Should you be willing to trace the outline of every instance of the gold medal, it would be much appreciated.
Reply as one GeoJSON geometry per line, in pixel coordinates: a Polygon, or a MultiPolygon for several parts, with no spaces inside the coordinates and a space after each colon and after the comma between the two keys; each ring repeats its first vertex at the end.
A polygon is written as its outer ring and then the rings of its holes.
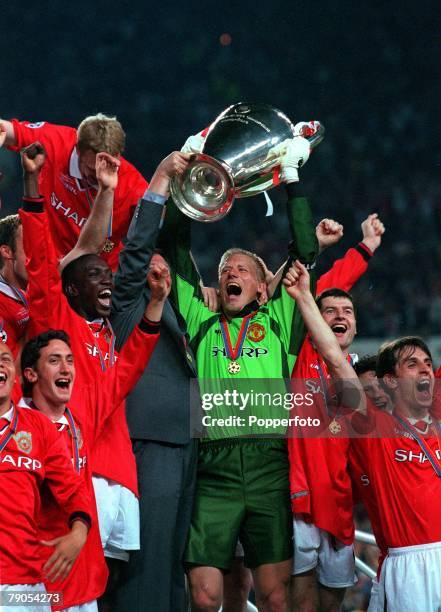
{"type": "Polygon", "coordinates": [[[106,239],[103,246],[102,251],[106,253],[110,253],[113,249],[115,245],[109,238],[106,238],[106,239]]]}
{"type": "Polygon", "coordinates": [[[335,435],[336,434],[340,433],[342,428],[340,424],[334,419],[329,425],[329,429],[331,433],[335,435]]]}
{"type": "Polygon", "coordinates": [[[241,367],[239,363],[235,361],[231,361],[228,365],[228,372],[231,374],[238,374],[240,371],[241,367]]]}

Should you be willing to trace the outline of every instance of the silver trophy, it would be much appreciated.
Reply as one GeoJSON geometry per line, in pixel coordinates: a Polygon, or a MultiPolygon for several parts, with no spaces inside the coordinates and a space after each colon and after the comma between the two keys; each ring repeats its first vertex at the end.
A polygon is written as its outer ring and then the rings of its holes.
{"type": "Polygon", "coordinates": [[[196,154],[183,175],[172,178],[171,185],[171,194],[178,208],[185,214],[196,221],[213,222],[225,217],[231,209],[235,198],[243,198],[259,194],[274,186],[273,177],[286,151],[289,140],[299,135],[308,139],[312,148],[324,138],[324,128],[318,122],[314,122],[314,129],[307,123],[300,123],[295,126],[284,113],[268,105],[239,103],[229,107],[219,115],[209,128],[201,154],[196,154]]]}

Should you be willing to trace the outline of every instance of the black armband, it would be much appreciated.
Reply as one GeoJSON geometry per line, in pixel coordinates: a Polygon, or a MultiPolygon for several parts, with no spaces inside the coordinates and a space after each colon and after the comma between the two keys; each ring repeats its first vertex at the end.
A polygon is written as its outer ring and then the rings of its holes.
{"type": "Polygon", "coordinates": [[[84,523],[88,528],[90,530],[92,523],[92,521],[90,515],[84,512],[80,511],[75,511],[77,512],[74,512],[70,515],[68,523],[69,523],[69,527],[73,527],[72,526],[75,521],[80,521],[84,523]]]}
{"type": "Polygon", "coordinates": [[[23,210],[26,212],[44,212],[44,204],[45,200],[43,196],[39,196],[38,198],[23,196],[23,210]]]}
{"type": "Polygon", "coordinates": [[[360,242],[355,248],[360,254],[367,263],[373,256],[373,252],[362,242],[360,242]]]}
{"type": "Polygon", "coordinates": [[[149,334],[155,334],[159,333],[160,329],[160,322],[156,322],[152,321],[147,317],[144,315],[138,325],[142,332],[149,334]]]}

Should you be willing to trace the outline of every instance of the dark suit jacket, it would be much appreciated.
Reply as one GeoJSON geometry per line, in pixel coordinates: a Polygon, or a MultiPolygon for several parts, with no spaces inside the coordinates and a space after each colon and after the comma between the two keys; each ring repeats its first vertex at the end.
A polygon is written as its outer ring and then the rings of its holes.
{"type": "MultiPolygon", "coordinates": [[[[127,399],[127,421],[132,439],[145,439],[184,445],[190,441],[190,379],[196,377],[195,359],[187,345],[185,323],[180,316],[175,312],[171,303],[167,300],[161,323],[160,338],[147,367],[137,385],[127,399]]],[[[116,347],[119,351],[141,318],[149,301],[149,290],[146,284],[147,271],[157,238],[163,206],[143,198],[136,208],[119,261],[112,301],[111,322],[116,335],[116,347]]],[[[197,398],[197,393],[193,392],[193,397],[197,398]]]]}

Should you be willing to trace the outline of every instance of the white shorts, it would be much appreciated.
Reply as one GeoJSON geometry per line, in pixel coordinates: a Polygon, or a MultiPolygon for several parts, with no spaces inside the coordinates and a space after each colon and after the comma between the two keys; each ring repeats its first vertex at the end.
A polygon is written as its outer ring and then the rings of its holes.
{"type": "Polygon", "coordinates": [[[72,606],[67,608],[63,608],[63,612],[98,612],[97,600],[92,600],[92,601],[79,605],[72,606]]]}
{"type": "Polygon", "coordinates": [[[36,584],[0,584],[0,608],[1,612],[51,612],[51,607],[48,600],[48,605],[44,605],[44,600],[36,606],[31,603],[31,597],[39,593],[46,594],[46,589],[43,583],[38,583],[36,584]],[[17,599],[10,600],[10,594],[16,593],[17,599]],[[20,600],[24,603],[20,605],[20,600]],[[9,602],[14,605],[8,605],[9,602]]]}
{"type": "Polygon", "coordinates": [[[335,588],[345,588],[353,586],[357,582],[353,545],[349,546],[337,541],[327,532],[315,526],[300,519],[294,518],[294,553],[293,574],[297,575],[315,568],[318,582],[326,587],[335,588]]]}
{"type": "Polygon", "coordinates": [[[139,503],[132,491],[114,481],[98,476],[92,477],[95,494],[99,521],[100,534],[105,556],[128,561],[129,555],[127,551],[132,550],[139,550],[140,546],[139,521],[139,503]]]}
{"type": "Polygon", "coordinates": [[[379,584],[377,578],[373,578],[372,582],[372,586],[370,595],[369,604],[367,612],[378,612],[379,610],[378,606],[379,588],[379,584]]]}
{"type": "Polygon", "coordinates": [[[235,558],[244,558],[245,555],[243,547],[240,541],[238,539],[236,546],[235,554],[235,558]]]}
{"type": "Polygon", "coordinates": [[[378,610],[383,610],[387,602],[387,612],[439,612],[441,608],[441,542],[389,549],[388,553],[382,565],[379,584],[378,610]]]}

